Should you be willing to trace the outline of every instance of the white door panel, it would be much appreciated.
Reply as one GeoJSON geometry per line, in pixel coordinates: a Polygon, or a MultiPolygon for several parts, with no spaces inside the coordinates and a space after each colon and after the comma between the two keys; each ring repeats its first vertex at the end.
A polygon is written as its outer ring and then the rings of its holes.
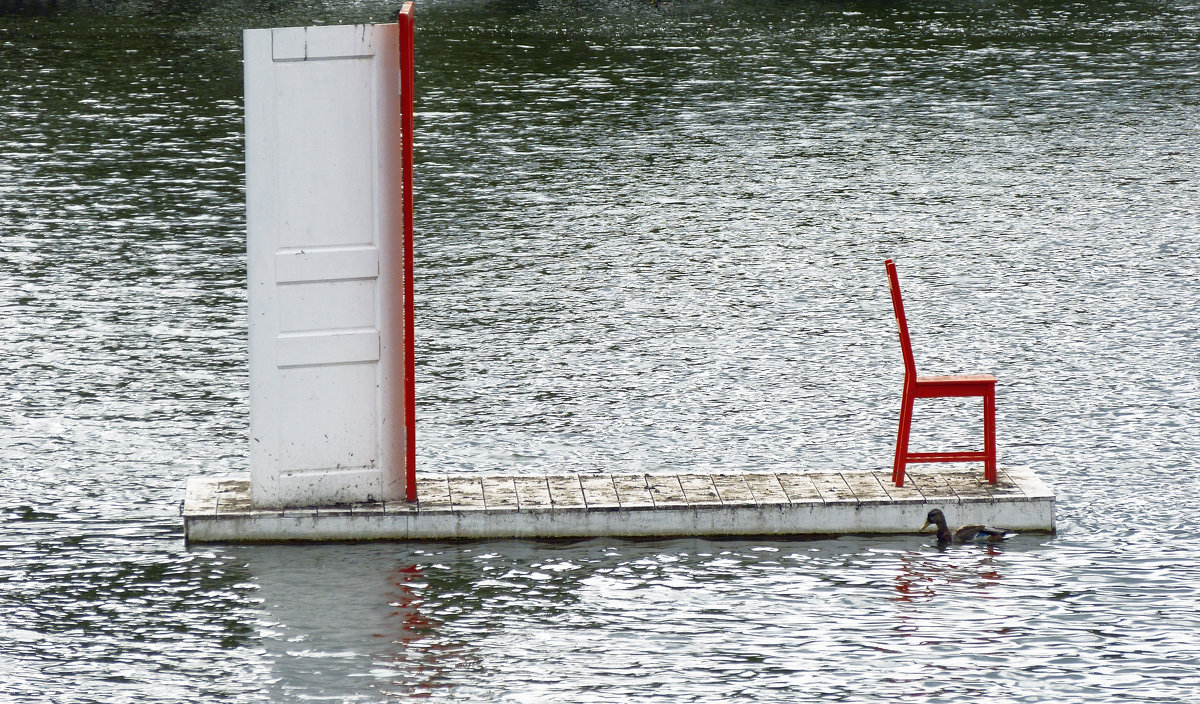
{"type": "Polygon", "coordinates": [[[252,499],[260,507],[299,506],[403,498],[403,419],[398,416],[401,377],[402,321],[401,240],[398,53],[396,24],[251,30],[245,32],[246,159],[251,392],[250,407],[252,499]]]}

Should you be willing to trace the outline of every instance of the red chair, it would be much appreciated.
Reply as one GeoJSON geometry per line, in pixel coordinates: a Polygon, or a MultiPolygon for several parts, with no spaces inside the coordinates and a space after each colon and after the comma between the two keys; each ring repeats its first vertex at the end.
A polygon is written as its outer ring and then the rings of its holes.
{"type": "Polygon", "coordinates": [[[889,287],[905,363],[904,387],[892,478],[896,486],[903,486],[906,463],[984,461],[986,481],[995,484],[997,480],[995,426],[995,377],[991,375],[918,376],[915,363],[895,265],[889,258],[885,263],[889,279],[889,287]],[[972,397],[983,397],[984,451],[939,452],[908,452],[909,438],[915,398],[972,397]]]}

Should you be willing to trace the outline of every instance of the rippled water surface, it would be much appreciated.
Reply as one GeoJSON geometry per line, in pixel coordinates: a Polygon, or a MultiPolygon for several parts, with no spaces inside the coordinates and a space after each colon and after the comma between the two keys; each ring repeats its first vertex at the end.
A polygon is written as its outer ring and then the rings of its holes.
{"type": "MultiPolygon", "coordinates": [[[[881,468],[888,466],[902,374],[881,261],[898,259],[922,371],[996,374],[1001,463],[1031,466],[1058,491],[1058,535],[1022,535],[1002,547],[935,549],[927,537],[268,546],[184,546],[178,508],[186,477],[246,471],[247,400],[240,33],[246,27],[389,20],[392,2],[43,2],[0,3],[0,701],[375,701],[421,695],[464,701],[849,701],[1193,702],[1200,694],[1200,381],[1200,6],[1192,2],[846,2],[675,0],[421,0],[418,9],[418,406],[421,467],[457,471],[639,471],[881,468]]],[[[915,443],[972,442],[975,407],[935,401],[918,408],[915,443]]]]}

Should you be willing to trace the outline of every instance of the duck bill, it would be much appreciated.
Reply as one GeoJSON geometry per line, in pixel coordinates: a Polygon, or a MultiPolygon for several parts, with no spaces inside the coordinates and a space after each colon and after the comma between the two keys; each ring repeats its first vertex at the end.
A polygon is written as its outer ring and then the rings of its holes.
{"type": "Polygon", "coordinates": [[[926,520],[920,529],[920,531],[923,531],[932,524],[927,520],[926,520]]]}

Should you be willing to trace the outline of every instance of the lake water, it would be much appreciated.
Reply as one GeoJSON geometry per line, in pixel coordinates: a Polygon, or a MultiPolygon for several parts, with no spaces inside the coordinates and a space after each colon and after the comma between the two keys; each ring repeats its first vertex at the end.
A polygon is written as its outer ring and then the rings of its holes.
{"type": "MultiPolygon", "coordinates": [[[[186,477],[247,471],[247,393],[240,36],[242,28],[391,20],[396,2],[64,2],[3,0],[0,20],[0,700],[69,702],[380,701],[421,695],[463,702],[806,701],[1194,702],[1200,694],[1200,174],[1200,6],[1194,2],[847,2],[675,0],[422,0],[418,6],[417,291],[419,466],[428,470],[483,472],[877,469],[889,467],[902,375],[882,260],[897,258],[921,371],[995,373],[1001,465],[1029,465],[1058,491],[1058,535],[1021,535],[1003,546],[938,549],[921,535],[806,540],[692,540],[185,547],[178,512],[186,477]]],[[[918,407],[913,445],[934,449],[977,440],[977,407],[933,400],[918,407]]]]}

